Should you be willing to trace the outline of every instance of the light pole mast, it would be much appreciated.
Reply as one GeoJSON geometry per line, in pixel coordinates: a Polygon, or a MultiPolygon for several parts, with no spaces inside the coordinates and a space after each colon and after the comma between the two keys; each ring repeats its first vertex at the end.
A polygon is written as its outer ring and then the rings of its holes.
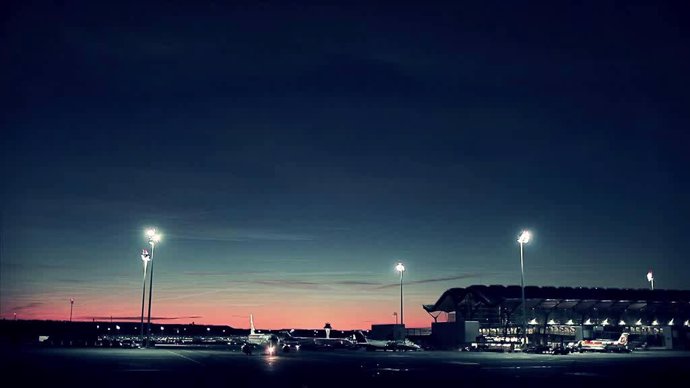
{"type": "Polygon", "coordinates": [[[144,249],[142,252],[141,257],[143,265],[143,270],[142,293],[141,316],[140,338],[140,342],[141,346],[144,346],[144,320],[145,298],[147,266],[148,263],[151,259],[148,251],[144,249]]]}
{"type": "Polygon", "coordinates": [[[151,247],[151,255],[150,257],[151,269],[149,277],[150,282],[149,287],[148,315],[147,320],[147,333],[146,346],[149,346],[150,342],[151,330],[151,318],[152,290],[153,274],[154,264],[153,260],[154,256],[155,245],[160,239],[160,235],[156,233],[156,229],[150,229],[145,233],[147,234],[149,243],[151,247]]]}
{"type": "Polygon", "coordinates": [[[651,284],[651,290],[654,290],[654,280],[653,273],[652,269],[650,269],[647,275],[647,279],[651,284]]]}
{"type": "Polygon", "coordinates": [[[405,270],[405,268],[403,264],[402,263],[398,263],[395,268],[399,273],[400,271],[400,324],[404,326],[404,322],[403,301],[403,278],[405,270]]]}
{"type": "Polygon", "coordinates": [[[70,298],[70,317],[69,321],[72,322],[73,310],[74,298],[70,298]]]}
{"type": "Polygon", "coordinates": [[[527,340],[527,335],[526,331],[527,323],[526,306],[524,284],[524,254],[523,245],[529,242],[531,236],[529,232],[525,230],[522,232],[517,241],[519,242],[520,246],[520,254],[521,276],[521,284],[522,314],[523,312],[522,326],[523,344],[526,344],[527,340]]]}

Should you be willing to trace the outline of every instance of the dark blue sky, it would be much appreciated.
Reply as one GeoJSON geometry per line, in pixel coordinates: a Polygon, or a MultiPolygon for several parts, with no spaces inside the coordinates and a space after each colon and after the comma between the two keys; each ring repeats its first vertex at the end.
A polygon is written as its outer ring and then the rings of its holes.
{"type": "Polygon", "coordinates": [[[680,3],[591,1],[529,2],[411,2],[384,4],[338,2],[147,2],[19,2],[11,3],[3,18],[4,87],[1,314],[61,318],[71,296],[81,303],[81,317],[137,314],[139,307],[139,249],[143,247],[142,228],[156,224],[165,235],[157,263],[154,301],[160,297],[160,315],[242,326],[249,311],[269,313],[286,304],[305,314],[300,319],[274,313],[266,325],[313,325],[328,319],[354,328],[389,319],[397,304],[393,266],[400,259],[408,265],[408,314],[413,323],[424,325],[428,319],[419,304],[433,302],[447,288],[477,283],[519,284],[518,232],[527,227],[536,235],[526,252],[527,284],[567,286],[646,287],[645,273],[652,266],[658,287],[690,289],[687,235],[689,220],[690,31],[684,21],[688,8],[680,3]]]}

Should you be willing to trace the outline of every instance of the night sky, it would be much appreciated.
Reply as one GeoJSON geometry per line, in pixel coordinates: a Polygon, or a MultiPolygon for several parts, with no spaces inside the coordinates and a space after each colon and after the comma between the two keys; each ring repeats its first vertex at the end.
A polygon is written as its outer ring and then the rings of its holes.
{"type": "Polygon", "coordinates": [[[400,304],[396,261],[405,263],[405,323],[415,328],[431,325],[420,305],[435,302],[445,289],[476,284],[520,284],[519,231],[529,227],[535,238],[525,248],[525,276],[527,285],[646,288],[646,271],[653,267],[656,288],[690,289],[690,134],[690,34],[684,2],[566,1],[524,2],[494,1],[392,3],[256,1],[180,2],[18,1],[3,9],[3,53],[2,215],[0,277],[0,315],[7,319],[69,319],[69,297],[75,298],[74,320],[139,318],[141,303],[141,249],[147,246],[143,230],[154,225],[165,235],[155,251],[153,319],[247,327],[250,312],[261,328],[302,327],[367,328],[373,323],[391,323],[400,304]]]}

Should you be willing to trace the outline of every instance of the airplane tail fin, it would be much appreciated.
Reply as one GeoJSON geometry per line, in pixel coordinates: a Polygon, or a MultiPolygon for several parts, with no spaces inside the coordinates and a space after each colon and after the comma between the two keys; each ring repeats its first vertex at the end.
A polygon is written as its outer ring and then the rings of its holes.
{"type": "Polygon", "coordinates": [[[362,344],[368,343],[368,342],[362,331],[358,330],[354,332],[355,343],[362,344]]]}
{"type": "Polygon", "coordinates": [[[628,339],[629,333],[622,333],[618,341],[621,345],[627,345],[628,341],[628,339]]]}
{"type": "Polygon", "coordinates": [[[256,334],[255,333],[255,328],[253,319],[253,315],[251,313],[250,315],[250,335],[256,334]]]}

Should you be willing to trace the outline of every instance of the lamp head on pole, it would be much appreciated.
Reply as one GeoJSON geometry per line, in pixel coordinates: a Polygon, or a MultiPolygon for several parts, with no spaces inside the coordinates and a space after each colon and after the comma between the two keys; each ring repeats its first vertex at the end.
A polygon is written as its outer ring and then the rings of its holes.
{"type": "Polygon", "coordinates": [[[157,232],[155,228],[151,228],[151,229],[146,230],[146,235],[148,238],[149,243],[154,244],[160,241],[162,237],[162,235],[158,233],[157,232]]]}
{"type": "Polygon", "coordinates": [[[531,238],[531,234],[529,231],[525,230],[523,230],[517,241],[521,244],[525,244],[529,242],[531,238]]]}
{"type": "Polygon", "coordinates": [[[648,282],[654,281],[653,280],[653,273],[651,269],[650,269],[648,273],[647,274],[647,278],[648,282]]]}
{"type": "Polygon", "coordinates": [[[405,268],[403,264],[399,262],[395,267],[395,270],[401,273],[403,273],[405,270],[405,268]]]}

